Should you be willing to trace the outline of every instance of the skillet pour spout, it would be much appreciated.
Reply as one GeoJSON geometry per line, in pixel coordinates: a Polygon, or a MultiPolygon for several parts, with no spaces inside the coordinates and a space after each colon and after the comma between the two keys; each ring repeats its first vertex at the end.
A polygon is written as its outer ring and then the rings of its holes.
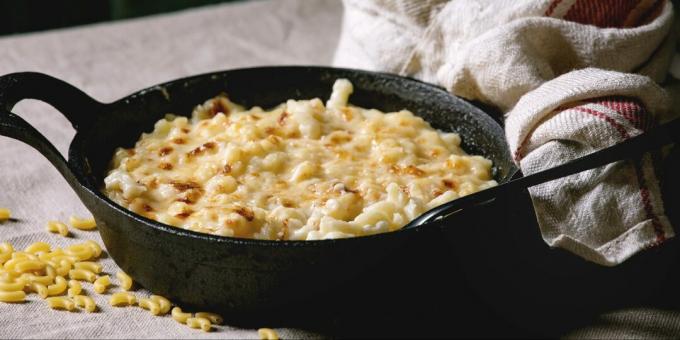
{"type": "Polygon", "coordinates": [[[232,101],[247,106],[272,107],[289,99],[328,98],[334,81],[344,77],[354,84],[353,104],[385,111],[410,110],[440,130],[457,132],[462,136],[464,150],[493,160],[495,179],[501,183],[507,181],[516,171],[507,147],[502,127],[492,118],[474,106],[435,86],[411,79],[393,75],[354,70],[319,67],[261,67],[225,71],[184,78],[145,89],[112,103],[99,103],[78,89],[58,79],[40,73],[17,73],[0,77],[0,134],[25,142],[40,152],[58,169],[93,215],[107,250],[118,265],[145,288],[185,305],[224,311],[245,319],[310,300],[321,300],[353,282],[391,256],[404,250],[403,246],[433,225],[427,224],[406,230],[357,238],[313,241],[274,241],[243,239],[203,234],[162,224],[131,212],[113,202],[101,192],[108,166],[116,147],[132,147],[142,132],[152,131],[154,123],[169,113],[188,116],[195,105],[221,93],[227,93],[232,101]],[[11,112],[16,103],[27,98],[42,100],[52,105],[66,116],[76,130],[66,160],[45,137],[21,118],[11,112]]]}

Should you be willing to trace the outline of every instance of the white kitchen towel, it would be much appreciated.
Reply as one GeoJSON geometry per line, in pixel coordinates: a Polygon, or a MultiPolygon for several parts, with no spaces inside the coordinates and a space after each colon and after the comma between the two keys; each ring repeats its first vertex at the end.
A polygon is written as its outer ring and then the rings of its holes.
{"type": "MultiPolygon", "coordinates": [[[[416,77],[443,86],[456,95],[496,106],[507,114],[506,134],[517,162],[526,174],[545,169],[615,143],[640,133],[658,121],[665,121],[671,117],[664,91],[653,83],[662,81],[667,74],[676,41],[672,3],[665,0],[429,0],[344,0],[346,10],[342,33],[335,59],[335,65],[392,72],[416,77]]],[[[673,231],[664,213],[657,179],[650,157],[636,163],[619,163],[533,188],[531,193],[543,237],[550,246],[562,247],[601,265],[616,265],[639,251],[673,236],[673,231]]]]}

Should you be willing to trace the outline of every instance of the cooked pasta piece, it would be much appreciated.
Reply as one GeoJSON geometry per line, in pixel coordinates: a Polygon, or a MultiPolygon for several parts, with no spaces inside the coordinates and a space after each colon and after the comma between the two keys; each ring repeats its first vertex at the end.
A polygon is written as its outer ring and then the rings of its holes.
{"type": "Polygon", "coordinates": [[[11,258],[12,254],[14,250],[13,246],[10,243],[6,242],[2,242],[4,243],[0,243],[0,265],[2,265],[11,258]]]}
{"type": "Polygon", "coordinates": [[[95,301],[90,297],[81,295],[77,295],[73,297],[73,301],[74,301],[76,306],[85,309],[86,311],[91,313],[96,311],[97,307],[95,301]]]}
{"type": "Polygon", "coordinates": [[[158,295],[152,295],[151,294],[150,299],[154,301],[159,305],[160,309],[160,315],[164,315],[168,313],[170,310],[172,306],[171,302],[166,298],[158,295]]]}
{"type": "Polygon", "coordinates": [[[277,333],[273,329],[267,328],[260,328],[259,330],[258,328],[258,333],[261,339],[264,340],[278,340],[279,338],[277,333]]]}
{"type": "Polygon", "coordinates": [[[46,265],[44,262],[37,260],[30,260],[20,259],[23,260],[18,262],[13,266],[13,270],[17,272],[23,273],[28,272],[40,271],[44,270],[46,265]]]}
{"type": "Polygon", "coordinates": [[[109,301],[112,306],[117,306],[115,307],[124,306],[134,306],[137,302],[136,296],[131,293],[127,292],[118,292],[113,294],[112,295],[109,301]]]}
{"type": "Polygon", "coordinates": [[[67,237],[70,233],[67,225],[61,222],[57,221],[49,221],[47,224],[47,231],[60,234],[62,236],[67,237]]]}
{"type": "Polygon", "coordinates": [[[186,323],[190,328],[198,329],[199,328],[204,331],[207,332],[211,331],[212,327],[211,322],[207,318],[197,317],[189,317],[191,318],[187,318],[186,323]]]}
{"type": "Polygon", "coordinates": [[[54,281],[55,276],[46,275],[40,276],[34,274],[28,273],[24,273],[20,275],[20,278],[24,280],[29,283],[38,283],[42,284],[46,286],[52,284],[54,281]]]}
{"type": "Polygon", "coordinates": [[[180,307],[174,307],[171,312],[171,315],[174,320],[180,323],[185,324],[186,324],[187,319],[191,318],[193,314],[189,313],[184,313],[180,307]]]}
{"type": "Polygon", "coordinates": [[[66,297],[60,297],[62,296],[58,297],[52,297],[46,298],[49,307],[53,309],[61,309],[65,310],[72,311],[76,308],[75,304],[70,298],[66,297]]]}
{"type": "Polygon", "coordinates": [[[180,228],[229,237],[284,240],[312,240],[361,236],[397,230],[432,207],[495,185],[492,175],[492,162],[480,156],[467,155],[461,147],[461,138],[456,134],[437,130],[420,117],[407,110],[386,113],[349,105],[348,99],[354,88],[347,79],[337,79],[326,105],[319,99],[289,100],[270,110],[254,107],[248,110],[221,96],[209,100],[194,109],[190,118],[170,115],[156,123],[152,132],[143,134],[133,148],[116,150],[102,190],[114,201],[135,213],[180,228]]]}
{"type": "Polygon", "coordinates": [[[109,275],[105,275],[98,278],[94,281],[93,287],[96,293],[103,294],[108,288],[108,287],[111,283],[109,275]]]}
{"type": "Polygon", "coordinates": [[[116,273],[116,277],[118,278],[120,287],[125,290],[127,291],[131,290],[133,285],[133,281],[131,277],[125,273],[121,271],[120,271],[116,273]]]}

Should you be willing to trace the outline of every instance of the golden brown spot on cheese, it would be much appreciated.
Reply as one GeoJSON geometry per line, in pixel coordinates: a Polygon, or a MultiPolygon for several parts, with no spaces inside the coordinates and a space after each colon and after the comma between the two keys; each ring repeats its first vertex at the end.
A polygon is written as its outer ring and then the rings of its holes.
{"type": "Polygon", "coordinates": [[[278,121],[277,119],[279,125],[281,126],[285,125],[286,118],[290,115],[289,114],[287,111],[285,111],[279,116],[278,121]]]}
{"type": "Polygon", "coordinates": [[[447,179],[443,179],[442,182],[444,185],[445,186],[450,189],[454,189],[455,190],[457,186],[455,181],[447,179]]]}
{"type": "Polygon", "coordinates": [[[405,168],[406,173],[409,174],[421,177],[422,176],[426,175],[425,171],[424,171],[413,165],[410,165],[405,168]]]}
{"type": "Polygon", "coordinates": [[[168,184],[170,184],[176,189],[182,192],[185,191],[192,189],[201,189],[201,185],[195,182],[191,181],[184,182],[178,181],[172,181],[168,184]]]}
{"type": "Polygon", "coordinates": [[[172,141],[173,143],[181,145],[184,144],[186,144],[186,139],[179,137],[172,139],[172,141]]]}
{"type": "Polygon", "coordinates": [[[170,163],[164,162],[159,164],[159,168],[165,170],[171,170],[173,169],[173,165],[170,163]]]}
{"type": "Polygon", "coordinates": [[[242,207],[240,206],[233,209],[235,210],[233,211],[242,216],[248,221],[253,221],[254,217],[254,212],[250,209],[246,207],[242,207]]]}
{"type": "Polygon", "coordinates": [[[204,153],[209,150],[214,150],[217,146],[217,144],[213,142],[208,142],[194,149],[187,154],[187,156],[191,157],[195,157],[200,155],[204,153]]]}
{"type": "Polygon", "coordinates": [[[232,169],[231,165],[227,164],[225,164],[220,171],[221,174],[227,174],[231,173],[232,169]]]}
{"type": "Polygon", "coordinates": [[[171,147],[167,146],[166,147],[162,147],[159,151],[159,156],[165,156],[171,153],[171,152],[175,150],[171,147]]]}

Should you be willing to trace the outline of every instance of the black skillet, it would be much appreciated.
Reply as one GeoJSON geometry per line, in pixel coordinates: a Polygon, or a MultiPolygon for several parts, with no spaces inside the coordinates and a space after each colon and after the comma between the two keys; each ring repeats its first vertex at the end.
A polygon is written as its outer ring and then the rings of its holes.
{"type": "Polygon", "coordinates": [[[353,70],[316,67],[264,67],[225,71],[181,79],[151,87],[109,104],[99,103],[69,84],[40,73],[17,73],[0,77],[0,134],[23,141],[41,152],[62,174],[95,218],[107,250],[117,264],[140,284],[156,294],[164,295],[180,303],[226,311],[233,315],[254,315],[338,290],[362,271],[394,253],[407,241],[428,228],[427,224],[401,231],[359,238],[317,241],[264,241],[214,236],[171,227],[145,218],[127,210],[108,199],[100,190],[115,147],[132,147],[142,132],[152,131],[153,124],[167,113],[189,115],[194,106],[224,91],[234,102],[249,106],[271,107],[288,99],[328,98],[334,81],[339,78],[348,78],[356,88],[350,102],[359,106],[387,111],[409,109],[438,129],[457,132],[462,136],[464,150],[493,160],[495,180],[505,183],[516,171],[506,144],[504,132],[499,124],[479,109],[433,85],[392,75],[353,70]],[[17,102],[30,98],[47,102],[64,114],[76,130],[66,161],[46,138],[11,111],[17,102]]]}

